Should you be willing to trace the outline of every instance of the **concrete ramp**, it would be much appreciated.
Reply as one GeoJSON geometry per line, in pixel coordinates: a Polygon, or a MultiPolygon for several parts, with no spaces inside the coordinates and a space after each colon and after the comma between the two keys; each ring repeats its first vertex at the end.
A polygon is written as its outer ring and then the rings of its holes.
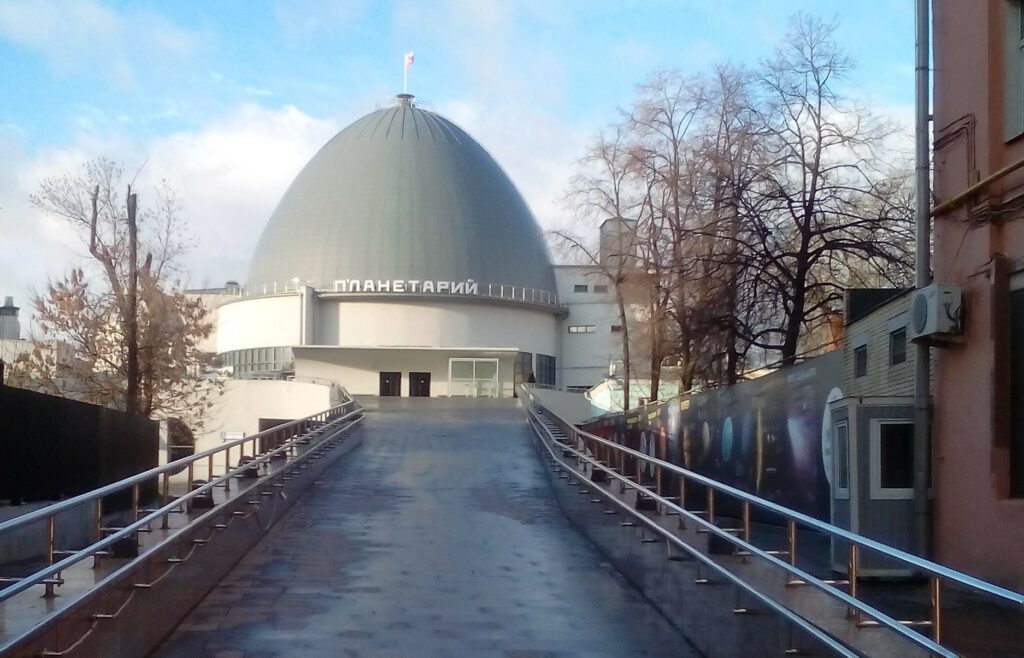
{"type": "Polygon", "coordinates": [[[516,400],[400,399],[360,399],[366,410],[363,445],[345,461],[330,469],[266,538],[186,620],[155,655],[163,657],[210,655],[312,656],[675,656],[697,656],[674,627],[628,584],[566,520],[555,499],[516,400]]]}

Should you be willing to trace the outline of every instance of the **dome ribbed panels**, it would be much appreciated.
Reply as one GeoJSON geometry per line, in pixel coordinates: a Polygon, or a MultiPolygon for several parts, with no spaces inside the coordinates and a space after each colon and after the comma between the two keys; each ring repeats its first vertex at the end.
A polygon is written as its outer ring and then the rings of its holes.
{"type": "Polygon", "coordinates": [[[402,102],[396,106],[369,114],[343,130],[321,149],[294,180],[271,217],[256,248],[247,283],[249,287],[299,280],[330,290],[335,280],[441,280],[495,283],[555,291],[554,278],[542,234],[521,195],[492,157],[463,130],[441,116],[402,102]]]}

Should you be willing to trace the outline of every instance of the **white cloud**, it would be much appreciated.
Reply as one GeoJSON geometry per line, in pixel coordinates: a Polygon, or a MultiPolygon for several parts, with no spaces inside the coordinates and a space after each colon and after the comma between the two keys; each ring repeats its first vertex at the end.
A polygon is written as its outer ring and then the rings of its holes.
{"type": "Polygon", "coordinates": [[[174,24],[159,14],[142,10],[119,11],[97,0],[0,0],[0,37],[20,46],[37,51],[43,55],[52,69],[60,73],[97,72],[103,77],[121,84],[134,82],[137,67],[179,61],[191,55],[197,48],[200,39],[197,35],[174,24]]]}
{"type": "Polygon", "coordinates": [[[310,37],[320,32],[337,33],[338,29],[350,26],[365,14],[371,3],[367,0],[348,0],[341,2],[334,0],[275,0],[273,7],[274,16],[279,28],[285,37],[294,40],[310,37]]]}
{"type": "Polygon", "coordinates": [[[291,106],[270,110],[246,104],[230,115],[195,132],[181,132],[154,141],[148,147],[150,159],[146,166],[148,176],[166,178],[181,194],[186,205],[186,212],[200,245],[190,257],[191,271],[205,280],[191,280],[191,285],[218,284],[229,278],[244,280],[252,252],[264,225],[289,184],[310,158],[339,128],[333,121],[314,118],[291,106]]]}
{"type": "Polygon", "coordinates": [[[42,215],[28,204],[28,198],[43,178],[76,172],[84,162],[102,155],[123,162],[129,173],[145,163],[136,185],[142,204],[153,183],[165,178],[180,195],[189,224],[200,245],[186,257],[187,286],[218,285],[231,278],[244,280],[253,249],[263,226],[288,185],[306,162],[338,130],[334,120],[314,118],[291,106],[273,110],[247,104],[196,130],[178,132],[139,143],[123,138],[105,136],[102,140],[84,132],[72,146],[44,151],[31,158],[24,153],[19,132],[0,128],[0,151],[12,156],[0,163],[0,254],[0,294],[12,294],[27,308],[31,289],[41,289],[49,276],[59,276],[86,252],[78,237],[62,221],[42,215]]]}

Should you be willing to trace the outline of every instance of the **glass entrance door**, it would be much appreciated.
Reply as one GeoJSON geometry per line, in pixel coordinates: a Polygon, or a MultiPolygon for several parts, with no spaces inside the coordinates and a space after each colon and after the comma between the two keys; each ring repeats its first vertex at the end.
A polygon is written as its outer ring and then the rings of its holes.
{"type": "Polygon", "coordinates": [[[498,374],[498,358],[449,358],[449,395],[453,397],[498,397],[500,393],[498,374]]]}

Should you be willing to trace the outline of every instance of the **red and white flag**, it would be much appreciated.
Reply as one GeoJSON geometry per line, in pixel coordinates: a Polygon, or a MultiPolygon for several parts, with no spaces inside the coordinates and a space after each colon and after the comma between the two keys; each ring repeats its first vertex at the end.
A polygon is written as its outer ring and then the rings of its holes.
{"type": "Polygon", "coordinates": [[[405,68],[410,67],[414,62],[414,52],[405,52],[404,64],[405,68]]]}

